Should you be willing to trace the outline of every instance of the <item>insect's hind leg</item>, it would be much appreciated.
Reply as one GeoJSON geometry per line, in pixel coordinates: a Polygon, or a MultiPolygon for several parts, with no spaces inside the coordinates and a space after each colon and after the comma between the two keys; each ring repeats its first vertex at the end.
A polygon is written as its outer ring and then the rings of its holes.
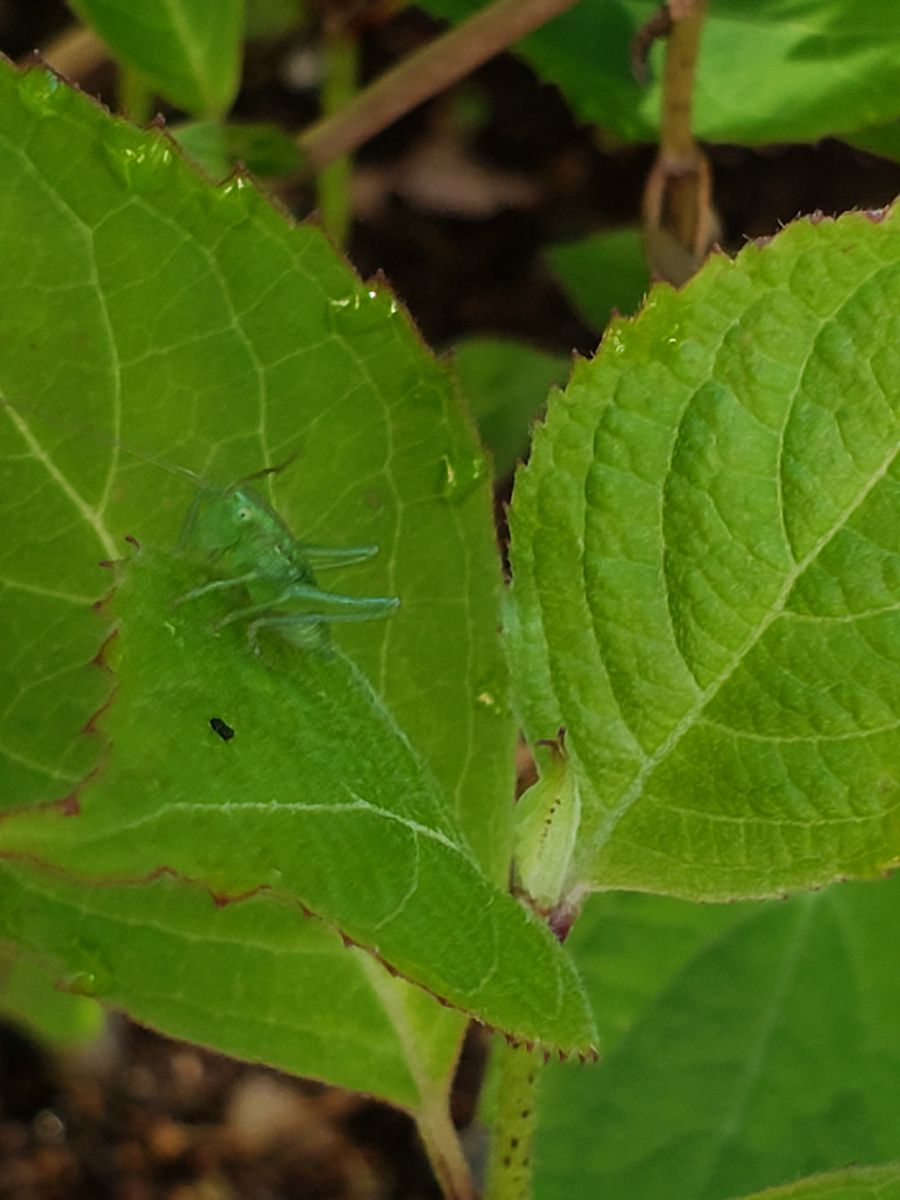
{"type": "MultiPolygon", "coordinates": [[[[390,608],[377,611],[369,607],[364,611],[345,611],[332,614],[315,613],[273,614],[261,616],[251,622],[247,629],[248,638],[254,649],[258,649],[258,635],[261,630],[281,631],[286,635],[293,633],[300,635],[295,638],[288,636],[287,640],[306,646],[327,647],[327,641],[323,642],[324,627],[335,622],[358,622],[381,618],[386,616],[397,607],[397,601],[392,601],[390,608]]],[[[362,600],[363,605],[371,605],[373,601],[362,600]]]]}

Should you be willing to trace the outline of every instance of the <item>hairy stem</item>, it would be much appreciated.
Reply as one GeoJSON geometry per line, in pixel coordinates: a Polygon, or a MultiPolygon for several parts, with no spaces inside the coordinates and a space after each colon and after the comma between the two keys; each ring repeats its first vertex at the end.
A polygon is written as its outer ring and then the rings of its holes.
{"type": "Polygon", "coordinates": [[[498,1083],[484,1200],[528,1200],[531,1193],[531,1153],[536,1117],[536,1101],[537,1081],[542,1063],[538,1056],[524,1047],[513,1047],[503,1044],[494,1051],[497,1055],[498,1083]]]}
{"type": "Polygon", "coordinates": [[[355,149],[409,111],[457,81],[525,35],[575,4],[578,0],[495,0],[465,21],[441,35],[399,64],[358,95],[355,100],[340,111],[326,116],[299,135],[298,142],[314,170],[355,149]]]}

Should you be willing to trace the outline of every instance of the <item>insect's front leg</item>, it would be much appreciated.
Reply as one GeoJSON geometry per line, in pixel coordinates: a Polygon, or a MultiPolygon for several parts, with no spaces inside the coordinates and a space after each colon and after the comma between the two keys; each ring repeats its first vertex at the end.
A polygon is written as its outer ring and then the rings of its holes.
{"type": "MultiPolygon", "coordinates": [[[[259,573],[255,571],[240,576],[224,579],[210,581],[192,589],[174,600],[172,603],[174,607],[212,592],[225,589],[248,584],[260,578],[259,573]]],[[[227,623],[228,617],[225,621],[220,623],[227,623]]]]}

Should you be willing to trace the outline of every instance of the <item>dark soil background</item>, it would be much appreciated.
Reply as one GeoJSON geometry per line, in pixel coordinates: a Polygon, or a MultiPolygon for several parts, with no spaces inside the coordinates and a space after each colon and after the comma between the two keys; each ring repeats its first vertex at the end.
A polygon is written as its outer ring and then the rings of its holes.
{"type": "MultiPolygon", "coordinates": [[[[165,1039],[114,1017],[100,1046],[64,1056],[40,1047],[21,1028],[0,1027],[0,1200],[320,1200],[406,1200],[438,1196],[408,1119],[382,1105],[334,1089],[288,1078],[165,1039]]],[[[596,340],[549,275],[540,254],[548,243],[636,220],[651,148],[603,149],[601,135],[574,122],[560,94],[508,55],[489,63],[462,87],[423,106],[369,144],[358,156],[355,188],[356,220],[347,254],[363,276],[383,270],[431,345],[440,349],[466,334],[510,334],[552,351],[592,353],[596,340]]],[[[710,149],[726,248],[735,249],[747,238],[771,233],[800,213],[886,205],[900,190],[900,167],[829,140],[817,146],[771,147],[762,152],[723,146],[710,149]]],[[[298,130],[316,115],[315,91],[303,83],[315,50],[298,35],[275,45],[250,47],[237,116],[275,121],[298,130]]],[[[70,13],[59,0],[0,0],[0,50],[16,60],[28,54],[70,23],[70,13]]],[[[413,10],[363,33],[365,75],[372,77],[433,34],[436,25],[413,10]]],[[[470,1124],[483,1054],[483,1041],[473,1034],[460,1071],[455,1112],[461,1127],[470,1124]]],[[[114,75],[108,67],[79,82],[114,105],[114,75]]],[[[302,218],[312,207],[312,194],[301,188],[282,192],[281,200],[302,218]]]]}

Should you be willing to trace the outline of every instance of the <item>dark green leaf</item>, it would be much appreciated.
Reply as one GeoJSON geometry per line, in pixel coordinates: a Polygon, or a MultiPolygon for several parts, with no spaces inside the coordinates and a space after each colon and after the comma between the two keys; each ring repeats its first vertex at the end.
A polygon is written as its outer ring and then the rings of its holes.
{"type": "Polygon", "coordinates": [[[224,180],[239,162],[260,178],[289,175],[297,171],[303,158],[295,141],[275,125],[208,121],[188,123],[171,129],[171,134],[187,153],[214,180],[224,180]]]}
{"type": "MultiPolygon", "coordinates": [[[[784,141],[811,141],[897,118],[900,113],[900,93],[896,87],[896,64],[900,46],[900,11],[893,0],[713,0],[705,20],[694,105],[694,130],[705,140],[753,144],[784,141]]],[[[560,87],[578,117],[626,140],[654,140],[659,121],[662,44],[657,42],[650,56],[650,87],[639,86],[631,69],[631,44],[636,34],[660,8],[656,0],[582,0],[517,45],[517,49],[544,77],[560,87]]],[[[434,15],[458,21],[483,6],[474,0],[419,0],[434,15]]]]}
{"type": "MultiPolygon", "coordinates": [[[[571,942],[612,1048],[603,1063],[581,1070],[553,1066],[545,1072],[536,1152],[538,1200],[580,1200],[605,1194],[628,1200],[720,1200],[852,1162],[878,1162],[900,1158],[900,1130],[896,1118],[900,1097],[900,968],[895,950],[900,878],[885,882],[837,886],[785,902],[706,907],[650,896],[597,896],[576,925],[571,942]]],[[[823,1190],[810,1195],[843,1196],[844,1192],[823,1190]]],[[[848,1190],[847,1197],[883,1194],[848,1190]]]]}
{"type": "Polygon", "coordinates": [[[457,344],[452,353],[465,399],[478,425],[481,438],[493,455],[495,476],[502,479],[526,453],[532,424],[542,412],[549,388],[565,383],[571,365],[567,358],[547,353],[513,340],[474,337],[457,344]]]}
{"type": "Polygon", "coordinates": [[[632,228],[598,232],[579,241],[557,244],[549,247],[546,252],[550,266],[575,306],[590,326],[600,333],[605,327],[613,310],[626,315],[636,310],[649,286],[648,270],[640,231],[632,228]]]}

